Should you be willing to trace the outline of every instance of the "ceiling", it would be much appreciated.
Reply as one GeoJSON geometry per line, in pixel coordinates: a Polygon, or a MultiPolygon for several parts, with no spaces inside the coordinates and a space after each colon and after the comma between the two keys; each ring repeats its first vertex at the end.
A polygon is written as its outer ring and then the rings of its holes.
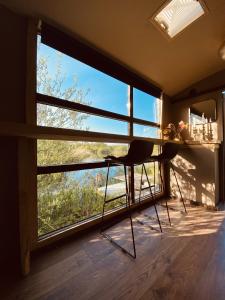
{"type": "Polygon", "coordinates": [[[0,0],[0,2],[16,11],[35,16],[42,17],[55,23],[83,38],[115,59],[162,88],[168,95],[172,96],[183,90],[192,84],[208,76],[225,68],[225,62],[221,60],[218,54],[218,50],[225,39],[225,0],[206,0],[204,1],[208,9],[208,13],[193,23],[171,41],[167,38],[148,20],[159,8],[166,0],[70,0],[59,1],[47,0],[0,0]]]}

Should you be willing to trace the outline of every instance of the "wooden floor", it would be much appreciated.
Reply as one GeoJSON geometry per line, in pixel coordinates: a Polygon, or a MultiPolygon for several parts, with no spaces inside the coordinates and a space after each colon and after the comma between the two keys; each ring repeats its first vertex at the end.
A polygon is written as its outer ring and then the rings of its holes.
{"type": "MultiPolygon", "coordinates": [[[[225,299],[225,211],[208,211],[203,208],[188,206],[188,216],[176,211],[170,211],[173,224],[172,228],[163,224],[163,235],[149,228],[149,224],[157,228],[156,222],[148,219],[137,213],[135,218],[142,219],[146,226],[134,222],[137,253],[137,259],[133,260],[111,244],[96,232],[59,246],[47,251],[42,255],[33,259],[31,275],[26,278],[19,280],[3,288],[0,293],[0,299],[19,299],[23,300],[30,299],[74,299],[78,300],[89,299],[107,300],[112,299],[149,299],[165,299],[214,300],[225,299]]],[[[129,224],[126,220],[109,230],[110,234],[125,246],[130,247],[130,237],[129,224]]],[[[148,208],[143,212],[154,216],[154,209],[148,208]]],[[[160,213],[162,219],[166,221],[165,209],[161,208],[160,213]]],[[[177,208],[181,207],[178,201],[173,200],[170,204],[177,208]]]]}

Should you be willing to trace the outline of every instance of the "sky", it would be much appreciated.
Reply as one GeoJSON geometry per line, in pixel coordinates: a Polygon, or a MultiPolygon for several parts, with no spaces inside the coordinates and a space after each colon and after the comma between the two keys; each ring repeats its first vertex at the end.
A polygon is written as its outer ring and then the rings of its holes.
{"type": "MultiPolygon", "coordinates": [[[[53,78],[56,71],[56,66],[60,60],[62,72],[65,76],[65,80],[63,84],[62,88],[70,87],[73,82],[73,77],[76,76],[78,88],[88,91],[86,99],[90,104],[92,106],[124,115],[128,115],[128,85],[93,68],[83,63],[57,51],[41,43],[40,42],[38,49],[38,57],[43,56],[47,58],[49,75],[53,78]]],[[[151,121],[156,122],[158,121],[155,113],[156,98],[149,95],[134,88],[134,117],[151,121]]],[[[126,135],[128,131],[128,126],[126,122],[103,118],[92,115],[86,119],[84,125],[92,131],[108,133],[121,134],[126,135]]],[[[139,125],[134,125],[134,136],[150,136],[155,137],[157,133],[156,129],[151,127],[139,125]]]]}

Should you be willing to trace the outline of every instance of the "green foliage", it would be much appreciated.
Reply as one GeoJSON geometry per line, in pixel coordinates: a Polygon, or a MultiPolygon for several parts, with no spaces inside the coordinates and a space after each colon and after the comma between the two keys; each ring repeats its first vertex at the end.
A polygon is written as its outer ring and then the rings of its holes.
{"type": "Polygon", "coordinates": [[[74,142],[62,141],[38,140],[38,165],[66,164],[67,163],[77,163],[85,161],[103,160],[105,156],[110,155],[121,156],[126,154],[128,149],[127,145],[114,145],[103,143],[74,142]]]}
{"type": "MultiPolygon", "coordinates": [[[[61,228],[81,221],[98,214],[102,211],[104,195],[98,192],[98,186],[96,183],[96,177],[87,171],[80,180],[75,180],[69,176],[64,174],[58,174],[38,175],[38,226],[39,230],[37,234],[42,235],[61,228]]],[[[125,203],[125,199],[121,199],[107,205],[107,210],[109,210],[125,203]]],[[[103,174],[101,186],[105,186],[105,174],[103,174]]],[[[111,195],[112,198],[117,195],[111,195]]]]}
{"type": "MultiPolygon", "coordinates": [[[[73,224],[96,214],[100,212],[102,207],[103,196],[97,193],[96,189],[92,186],[80,185],[74,182],[73,186],[66,187],[66,185],[52,191],[47,190],[42,194],[40,186],[39,189],[39,194],[38,213],[39,235],[42,235],[65,226],[73,224]]],[[[43,180],[42,178],[39,180],[40,184],[43,180]]],[[[54,185],[53,182],[49,183],[54,185]]],[[[47,178],[45,176],[44,180],[47,178]]]]}

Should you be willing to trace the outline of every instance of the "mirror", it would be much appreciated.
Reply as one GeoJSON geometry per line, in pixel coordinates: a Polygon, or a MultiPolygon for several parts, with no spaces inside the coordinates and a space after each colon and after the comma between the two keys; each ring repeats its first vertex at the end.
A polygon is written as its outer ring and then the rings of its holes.
{"type": "Polygon", "coordinates": [[[216,101],[212,99],[209,100],[200,102],[192,104],[190,108],[189,109],[189,121],[190,125],[189,130],[190,137],[195,141],[210,141],[217,140],[217,132],[216,113],[216,101]]]}
{"type": "Polygon", "coordinates": [[[210,99],[210,100],[200,102],[192,104],[190,108],[190,124],[194,125],[207,123],[210,122],[215,122],[216,120],[216,102],[214,99],[210,99]]]}

